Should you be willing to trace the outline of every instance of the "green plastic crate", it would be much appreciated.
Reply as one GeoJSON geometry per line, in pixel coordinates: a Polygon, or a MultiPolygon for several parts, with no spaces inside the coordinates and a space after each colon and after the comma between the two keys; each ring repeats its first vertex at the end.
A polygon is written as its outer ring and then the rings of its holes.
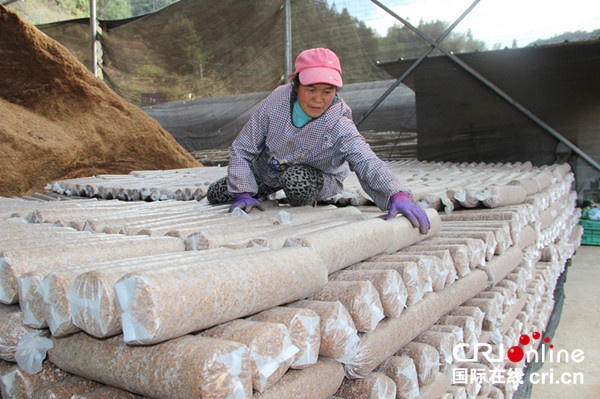
{"type": "Polygon", "coordinates": [[[580,218],[579,225],[583,226],[584,232],[582,237],[581,244],[586,245],[593,245],[600,246],[600,221],[596,221],[581,219],[580,218]]]}

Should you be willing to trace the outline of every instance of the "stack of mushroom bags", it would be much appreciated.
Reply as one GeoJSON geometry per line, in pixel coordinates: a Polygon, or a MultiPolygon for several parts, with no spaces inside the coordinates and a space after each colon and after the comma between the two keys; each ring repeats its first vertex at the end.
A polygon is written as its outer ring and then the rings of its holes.
{"type": "MultiPolygon", "coordinates": [[[[518,385],[485,381],[453,381],[453,369],[523,369],[526,363],[490,362],[473,351],[477,343],[489,343],[496,352],[516,345],[521,335],[544,331],[554,305],[554,284],[579,245],[582,234],[569,165],[534,167],[529,164],[457,164],[408,161],[389,164],[410,190],[414,200],[426,208],[433,227],[423,236],[402,216],[384,222],[383,213],[371,205],[352,176],[348,179],[344,194],[331,200],[339,205],[291,208],[272,199],[264,212],[227,212],[228,208],[195,200],[183,201],[164,195],[161,201],[82,198],[49,201],[44,196],[0,199],[0,391],[4,397],[301,398],[489,398],[512,397],[518,385]]],[[[98,195],[81,178],[51,184],[61,195],[98,195]]],[[[222,174],[221,168],[198,168],[208,170],[187,186],[203,187],[222,174]]],[[[118,187],[118,180],[127,180],[132,193],[131,176],[104,176],[103,185],[118,187]]],[[[139,193],[150,173],[137,172],[139,193]]],[[[170,175],[179,182],[185,170],[170,175]]],[[[161,180],[169,187],[167,170],[161,180]]]]}
{"type": "Polygon", "coordinates": [[[93,197],[105,199],[118,199],[126,201],[161,201],[171,199],[184,201],[199,200],[204,198],[210,183],[226,175],[226,168],[217,166],[215,167],[201,167],[180,169],[162,170],[134,171],[126,175],[116,175],[110,174],[56,181],[48,184],[47,189],[57,193],[70,196],[93,197]]]}

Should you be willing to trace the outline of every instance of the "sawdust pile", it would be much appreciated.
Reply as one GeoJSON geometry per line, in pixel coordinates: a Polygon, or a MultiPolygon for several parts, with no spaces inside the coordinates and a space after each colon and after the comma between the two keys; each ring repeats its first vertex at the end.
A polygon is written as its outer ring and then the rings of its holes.
{"type": "Polygon", "coordinates": [[[0,4],[0,196],[26,195],[43,189],[46,184],[55,180],[104,174],[125,174],[135,170],[170,169],[201,166],[159,123],[134,105],[125,101],[110,89],[104,82],[97,78],[64,47],[0,4]]]}

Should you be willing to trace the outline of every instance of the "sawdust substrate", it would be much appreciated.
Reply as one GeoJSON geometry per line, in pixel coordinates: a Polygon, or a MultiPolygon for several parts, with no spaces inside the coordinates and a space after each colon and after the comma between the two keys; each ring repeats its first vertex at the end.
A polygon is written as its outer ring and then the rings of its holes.
{"type": "Polygon", "coordinates": [[[135,170],[173,169],[202,166],[197,160],[177,143],[171,134],[138,107],[124,100],[100,79],[96,77],[63,46],[5,7],[0,6],[0,126],[0,196],[20,196],[43,190],[46,184],[57,180],[106,174],[126,174],[135,170]]]}

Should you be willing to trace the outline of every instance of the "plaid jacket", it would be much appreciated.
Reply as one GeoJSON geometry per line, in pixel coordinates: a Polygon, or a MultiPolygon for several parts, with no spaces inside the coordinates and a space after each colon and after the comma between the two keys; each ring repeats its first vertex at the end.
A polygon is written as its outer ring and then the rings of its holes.
{"type": "Polygon", "coordinates": [[[232,144],[228,169],[228,191],[234,193],[247,192],[255,194],[258,189],[254,175],[259,176],[268,186],[279,187],[278,178],[287,167],[293,164],[305,164],[316,168],[324,172],[324,186],[319,195],[319,199],[323,200],[341,192],[343,188],[343,182],[350,170],[355,172],[364,190],[382,211],[388,209],[390,196],[399,191],[404,191],[400,183],[385,163],[377,157],[354,124],[350,107],[341,99],[330,106],[325,113],[300,128],[295,127],[292,122],[292,107],[295,96],[292,84],[277,87],[258,107],[232,144]]]}

